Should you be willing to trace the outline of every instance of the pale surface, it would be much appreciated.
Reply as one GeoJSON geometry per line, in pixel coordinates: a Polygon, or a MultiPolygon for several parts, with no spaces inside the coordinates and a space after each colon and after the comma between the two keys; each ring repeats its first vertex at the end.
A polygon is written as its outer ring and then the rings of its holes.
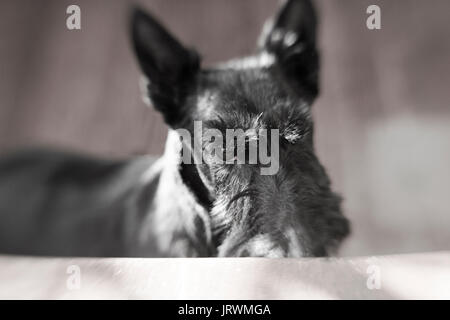
{"type": "Polygon", "coordinates": [[[437,253],[353,258],[325,259],[293,259],[275,260],[256,258],[226,259],[77,259],[13,257],[4,256],[0,258],[0,299],[445,299],[450,299],[450,252],[437,253]],[[80,268],[80,288],[71,290],[70,285],[73,274],[68,274],[69,267],[74,265],[80,268]],[[368,288],[369,277],[380,274],[381,288],[372,290],[368,288]]]}

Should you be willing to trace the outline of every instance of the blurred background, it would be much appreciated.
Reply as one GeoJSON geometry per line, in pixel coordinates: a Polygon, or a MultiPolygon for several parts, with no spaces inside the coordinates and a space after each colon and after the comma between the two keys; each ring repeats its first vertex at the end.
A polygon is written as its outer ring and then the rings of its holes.
{"type": "MultiPolygon", "coordinates": [[[[450,2],[446,0],[425,1],[421,0],[382,1],[378,0],[316,0],[320,17],[320,44],[322,55],[322,93],[314,107],[317,153],[329,172],[335,189],[343,195],[345,213],[352,222],[353,234],[342,247],[341,255],[367,255],[446,250],[450,248],[450,2]],[[366,9],[371,3],[381,6],[382,29],[373,31],[366,29],[366,9]]],[[[127,14],[131,1],[119,0],[0,0],[0,152],[38,145],[69,149],[104,157],[121,157],[142,154],[162,154],[167,129],[159,114],[142,103],[138,87],[139,73],[130,48],[127,32],[127,14]],[[66,7],[74,3],[81,7],[81,30],[66,29],[66,7]]],[[[152,12],[187,45],[195,47],[202,53],[205,65],[252,53],[264,21],[276,12],[278,2],[274,0],[149,0],[135,1],[152,12]]]]}

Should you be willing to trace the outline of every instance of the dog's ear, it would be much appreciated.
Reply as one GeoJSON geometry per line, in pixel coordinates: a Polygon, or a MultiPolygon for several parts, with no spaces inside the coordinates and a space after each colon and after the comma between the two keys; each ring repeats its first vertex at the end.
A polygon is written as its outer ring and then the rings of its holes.
{"type": "Polygon", "coordinates": [[[319,57],[316,46],[317,19],[314,7],[310,0],[286,0],[279,12],[274,18],[266,23],[263,33],[260,39],[260,45],[262,49],[274,55],[279,66],[280,66],[290,82],[294,84],[301,94],[305,95],[312,100],[318,95],[319,89],[318,79],[319,71],[319,57]]]}
{"type": "Polygon", "coordinates": [[[146,87],[150,100],[154,107],[162,113],[168,125],[175,127],[185,118],[187,110],[183,110],[183,103],[190,88],[199,69],[200,61],[199,55],[194,51],[186,48],[180,43],[159,23],[152,17],[140,9],[134,8],[132,12],[131,23],[131,33],[133,45],[139,64],[147,80],[146,87]]]}

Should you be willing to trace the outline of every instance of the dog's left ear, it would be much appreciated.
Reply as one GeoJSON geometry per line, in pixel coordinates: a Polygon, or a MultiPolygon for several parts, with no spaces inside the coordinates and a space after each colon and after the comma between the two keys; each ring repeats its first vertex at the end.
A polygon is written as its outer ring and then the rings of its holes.
{"type": "Polygon", "coordinates": [[[277,63],[281,68],[284,74],[288,77],[288,81],[293,84],[300,93],[312,100],[318,95],[319,89],[319,56],[316,46],[317,19],[315,10],[311,0],[286,0],[279,12],[274,19],[266,23],[260,42],[262,49],[274,55],[277,63]]]}
{"type": "Polygon", "coordinates": [[[179,42],[159,23],[152,17],[141,9],[135,8],[132,13],[131,22],[131,33],[133,45],[139,64],[145,76],[149,79],[147,86],[149,97],[154,107],[162,113],[167,124],[173,127],[177,127],[186,115],[187,110],[183,110],[184,105],[183,102],[191,85],[200,67],[200,59],[198,54],[194,51],[186,48],[179,42]]]}

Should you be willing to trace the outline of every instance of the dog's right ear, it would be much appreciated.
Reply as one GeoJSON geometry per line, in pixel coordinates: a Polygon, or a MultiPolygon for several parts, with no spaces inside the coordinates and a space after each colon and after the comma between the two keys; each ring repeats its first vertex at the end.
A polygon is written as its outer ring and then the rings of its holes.
{"type": "Polygon", "coordinates": [[[152,17],[139,8],[134,8],[132,13],[131,24],[131,33],[133,45],[137,59],[142,70],[148,81],[147,87],[148,91],[148,95],[154,107],[162,113],[167,124],[175,128],[186,116],[186,110],[183,110],[183,102],[189,88],[200,67],[200,59],[197,53],[184,47],[160,24],[152,17]]]}
{"type": "Polygon", "coordinates": [[[284,4],[276,16],[266,24],[260,39],[260,47],[275,56],[276,61],[295,88],[305,96],[312,100],[317,96],[319,89],[319,55],[316,46],[317,20],[315,9],[311,0],[284,0],[284,4]]]}

